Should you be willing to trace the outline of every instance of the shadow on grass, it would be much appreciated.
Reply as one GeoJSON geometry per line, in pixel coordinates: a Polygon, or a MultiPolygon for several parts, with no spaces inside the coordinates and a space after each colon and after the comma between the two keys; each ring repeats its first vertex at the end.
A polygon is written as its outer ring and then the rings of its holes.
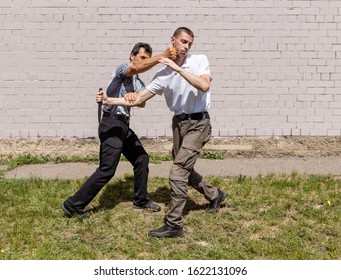
{"type": "MultiPolygon", "coordinates": [[[[121,203],[133,201],[134,195],[133,191],[134,187],[134,176],[130,175],[113,182],[106,185],[104,190],[99,199],[100,208],[105,209],[110,209],[114,208],[121,203]]],[[[150,198],[156,203],[161,204],[165,204],[167,208],[170,201],[170,191],[169,187],[163,186],[159,186],[156,191],[152,192],[148,192],[150,198]]],[[[187,215],[191,211],[201,210],[205,209],[208,205],[202,205],[196,204],[193,200],[188,197],[185,209],[184,208],[183,216],[187,215]]],[[[98,208],[91,211],[94,211],[100,210],[98,208]]]]}

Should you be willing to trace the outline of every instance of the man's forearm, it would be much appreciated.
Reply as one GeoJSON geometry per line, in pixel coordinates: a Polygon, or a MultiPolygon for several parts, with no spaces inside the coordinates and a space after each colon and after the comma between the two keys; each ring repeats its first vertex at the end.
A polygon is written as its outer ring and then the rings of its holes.
{"type": "Polygon", "coordinates": [[[135,65],[135,69],[136,73],[142,73],[149,70],[150,69],[159,63],[159,61],[163,56],[160,54],[147,59],[142,60],[139,64],[135,65]]]}
{"type": "Polygon", "coordinates": [[[210,79],[209,75],[197,76],[194,75],[181,68],[179,71],[177,71],[182,77],[194,87],[199,90],[203,92],[205,92],[209,89],[210,85],[210,79]]]}
{"type": "Polygon", "coordinates": [[[206,92],[210,87],[211,78],[210,75],[206,74],[199,76],[197,76],[185,70],[170,59],[164,58],[160,60],[161,63],[168,66],[178,73],[189,83],[194,87],[199,90],[203,92],[206,92]]]}
{"type": "Polygon", "coordinates": [[[123,97],[119,98],[115,98],[109,97],[105,100],[103,100],[103,104],[112,105],[120,106],[129,107],[137,106],[138,105],[134,103],[130,103],[126,101],[125,100],[123,97]]]}
{"type": "Polygon", "coordinates": [[[146,89],[143,89],[137,96],[136,100],[126,101],[123,97],[119,98],[113,98],[109,97],[105,99],[103,99],[103,104],[114,105],[118,106],[131,107],[142,106],[144,102],[145,102],[154,96],[154,94],[153,94],[146,89]]]}
{"type": "Polygon", "coordinates": [[[168,47],[167,49],[158,55],[148,58],[141,60],[138,64],[134,65],[131,65],[128,69],[126,74],[128,75],[128,76],[137,74],[142,73],[150,69],[159,63],[160,59],[164,58],[175,59],[176,57],[176,51],[174,47],[168,47]]]}

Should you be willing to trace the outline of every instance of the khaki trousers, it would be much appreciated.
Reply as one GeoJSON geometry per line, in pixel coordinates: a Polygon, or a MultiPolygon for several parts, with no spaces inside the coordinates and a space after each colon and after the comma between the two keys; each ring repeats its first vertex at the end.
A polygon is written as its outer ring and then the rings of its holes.
{"type": "Polygon", "coordinates": [[[184,223],[182,214],[188,197],[188,185],[191,186],[204,195],[204,196],[209,202],[218,197],[218,189],[212,185],[193,169],[202,147],[209,141],[211,134],[211,128],[210,119],[194,120],[180,120],[178,117],[174,116],[172,121],[173,139],[173,164],[170,171],[169,179],[171,190],[171,199],[168,213],[166,214],[165,221],[167,225],[178,228],[183,227],[184,223]]]}

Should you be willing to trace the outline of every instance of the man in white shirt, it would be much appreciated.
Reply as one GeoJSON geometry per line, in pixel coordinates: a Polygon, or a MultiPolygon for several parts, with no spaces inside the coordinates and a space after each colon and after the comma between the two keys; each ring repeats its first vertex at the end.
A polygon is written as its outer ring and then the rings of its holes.
{"type": "Polygon", "coordinates": [[[123,98],[108,98],[103,92],[99,92],[96,97],[97,101],[101,101],[105,104],[110,104],[122,106],[137,106],[151,98],[156,94],[164,94],[169,109],[175,113],[172,120],[173,140],[173,163],[169,175],[171,190],[171,199],[168,211],[165,218],[165,223],[162,227],[150,231],[149,235],[155,237],[182,237],[184,224],[182,214],[187,200],[188,184],[205,196],[210,203],[207,209],[207,213],[215,213],[219,211],[220,205],[226,198],[226,194],[206,181],[203,177],[194,170],[194,166],[202,148],[209,141],[211,134],[211,125],[208,111],[210,104],[210,90],[211,76],[208,59],[205,55],[193,55],[188,53],[194,41],[194,33],[186,27],[178,27],[171,38],[171,42],[177,53],[176,60],[163,58],[159,61],[166,66],[157,72],[152,81],[140,94],[130,93],[123,98]]]}

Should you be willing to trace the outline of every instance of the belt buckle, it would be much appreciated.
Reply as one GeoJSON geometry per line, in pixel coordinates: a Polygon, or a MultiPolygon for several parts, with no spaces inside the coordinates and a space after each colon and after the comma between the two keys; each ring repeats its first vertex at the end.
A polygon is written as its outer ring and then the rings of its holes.
{"type": "Polygon", "coordinates": [[[183,113],[179,115],[178,116],[180,120],[185,120],[186,119],[186,115],[187,114],[183,113]]]}

